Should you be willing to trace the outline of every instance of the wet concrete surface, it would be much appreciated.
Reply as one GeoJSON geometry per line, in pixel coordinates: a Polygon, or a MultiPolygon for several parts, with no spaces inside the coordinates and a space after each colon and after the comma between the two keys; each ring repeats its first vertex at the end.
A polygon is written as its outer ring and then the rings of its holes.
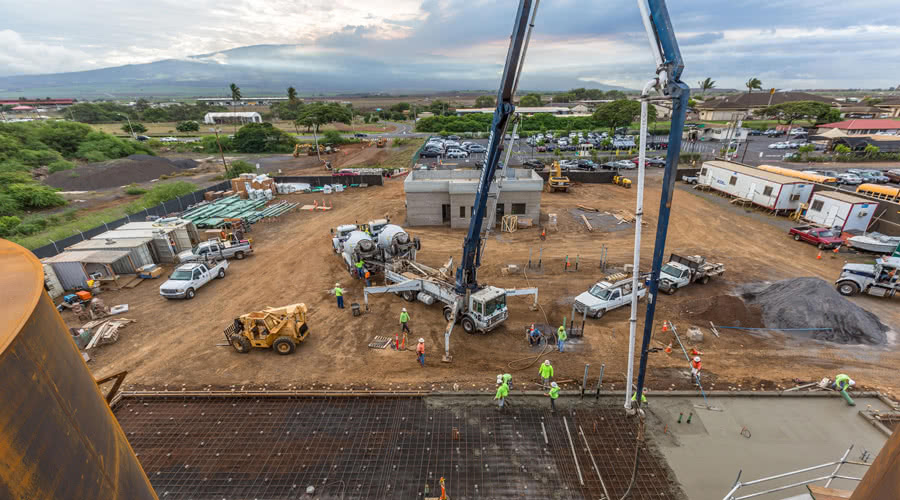
{"type": "MultiPolygon", "coordinates": [[[[659,449],[674,472],[686,495],[693,500],[719,500],[731,489],[739,470],[743,482],[839,460],[850,445],[855,445],[847,459],[857,461],[865,449],[871,454],[870,464],[888,438],[859,415],[859,411],[870,408],[885,411],[889,408],[876,398],[856,398],[856,407],[850,407],[839,397],[718,397],[710,399],[711,406],[722,408],[722,412],[693,407],[704,403],[702,398],[651,397],[652,431],[659,449]],[[683,413],[682,424],[677,423],[679,413],[683,413]],[[685,422],[692,411],[691,424],[685,422]]],[[[834,465],[803,474],[742,488],[735,495],[741,496],[832,473],[834,465]]],[[[782,499],[807,492],[804,486],[756,497],[764,500],[782,499]]],[[[840,474],[852,477],[862,477],[868,467],[846,464],[840,470],[840,474]]],[[[857,484],[853,481],[835,480],[830,487],[852,490],[857,484]]]]}

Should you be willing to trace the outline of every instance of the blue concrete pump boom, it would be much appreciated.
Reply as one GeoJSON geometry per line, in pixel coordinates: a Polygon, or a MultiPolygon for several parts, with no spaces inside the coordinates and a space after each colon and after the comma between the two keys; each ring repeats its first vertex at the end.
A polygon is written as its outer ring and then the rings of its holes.
{"type": "Polygon", "coordinates": [[[456,292],[460,295],[478,290],[477,270],[481,263],[482,239],[482,228],[488,200],[488,194],[496,172],[501,154],[501,146],[506,129],[515,109],[513,102],[527,41],[526,35],[528,30],[529,19],[537,8],[538,1],[520,0],[511,37],[510,43],[497,97],[497,106],[494,112],[485,159],[476,193],[467,235],[464,241],[462,258],[456,273],[456,292]]]}
{"type": "Polygon", "coordinates": [[[658,88],[664,96],[672,99],[672,114],[660,204],[648,295],[635,400],[640,404],[645,378],[649,345],[653,330],[653,322],[660,278],[660,272],[664,261],[666,240],[682,137],[690,91],[688,85],[681,81],[684,65],[666,5],[665,0],[638,0],[639,9],[650,41],[657,65],[658,88]]]}

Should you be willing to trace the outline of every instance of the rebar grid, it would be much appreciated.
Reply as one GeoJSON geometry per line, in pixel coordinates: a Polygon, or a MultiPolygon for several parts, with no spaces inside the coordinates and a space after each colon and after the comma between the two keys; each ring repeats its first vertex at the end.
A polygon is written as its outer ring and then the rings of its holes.
{"type": "MultiPolygon", "coordinates": [[[[421,397],[204,397],[156,396],[123,398],[113,409],[160,499],[400,498],[419,499],[440,494],[439,479],[443,476],[452,499],[529,498],[563,499],[602,498],[602,487],[578,428],[582,428],[610,494],[617,500],[630,483],[634,454],[636,423],[619,408],[564,410],[552,415],[548,408],[516,405],[503,412],[488,406],[429,405],[421,397]],[[567,419],[584,482],[581,486],[562,417],[567,419]],[[549,444],[544,444],[541,423],[546,427],[549,444]],[[307,486],[315,486],[315,494],[306,496],[307,486]]],[[[644,449],[633,499],[664,499],[676,496],[660,459],[644,449]]]]}

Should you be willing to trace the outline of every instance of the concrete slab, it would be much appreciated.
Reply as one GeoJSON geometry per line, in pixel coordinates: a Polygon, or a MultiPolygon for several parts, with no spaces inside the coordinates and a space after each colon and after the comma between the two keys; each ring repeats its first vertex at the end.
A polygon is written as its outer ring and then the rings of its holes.
{"type": "MultiPolygon", "coordinates": [[[[704,404],[702,398],[651,397],[655,442],[681,484],[686,495],[693,500],[721,500],[733,485],[739,470],[743,482],[839,460],[850,445],[856,445],[847,460],[858,460],[864,448],[874,457],[888,438],[857,413],[869,406],[884,412],[889,408],[876,398],[858,398],[856,407],[848,407],[841,398],[767,397],[717,397],[709,403],[725,411],[719,412],[693,407],[704,404]],[[744,437],[740,432],[746,427],[751,437],[744,437]],[[687,416],[692,412],[691,424],[686,424],[687,416]],[[677,423],[679,413],[683,413],[682,424],[677,423]]],[[[835,469],[831,466],[804,474],[740,489],[737,496],[758,492],[810,478],[826,476],[835,469]]],[[[783,499],[807,493],[803,486],[758,497],[762,499],[783,499]]],[[[841,474],[852,477],[863,477],[866,467],[847,464],[841,468],[841,474]]],[[[852,489],[857,485],[854,481],[836,480],[829,486],[841,489],[852,489]]]]}

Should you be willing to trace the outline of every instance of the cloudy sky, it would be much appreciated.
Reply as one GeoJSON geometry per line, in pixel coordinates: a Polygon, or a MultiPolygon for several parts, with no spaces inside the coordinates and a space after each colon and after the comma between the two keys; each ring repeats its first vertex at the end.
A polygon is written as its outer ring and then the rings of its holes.
{"type": "MultiPolygon", "coordinates": [[[[311,55],[317,62],[350,57],[427,68],[433,78],[469,76],[474,80],[497,76],[506,51],[516,4],[513,0],[287,0],[143,0],[135,3],[118,0],[31,0],[24,2],[0,0],[0,76],[84,70],[205,54],[243,46],[263,44],[297,44],[296,52],[311,55]]],[[[686,63],[685,80],[692,85],[708,75],[721,87],[740,88],[749,77],[759,77],[765,87],[792,88],[886,87],[900,85],[900,0],[733,0],[729,1],[669,0],[669,8],[686,63]]],[[[558,75],[590,85],[592,81],[638,89],[652,74],[652,60],[635,1],[544,0],[541,5],[521,87],[528,88],[529,75],[558,75]]],[[[259,64],[279,65],[277,58],[259,64]]],[[[227,57],[219,55],[218,63],[228,63],[227,57]]]]}

